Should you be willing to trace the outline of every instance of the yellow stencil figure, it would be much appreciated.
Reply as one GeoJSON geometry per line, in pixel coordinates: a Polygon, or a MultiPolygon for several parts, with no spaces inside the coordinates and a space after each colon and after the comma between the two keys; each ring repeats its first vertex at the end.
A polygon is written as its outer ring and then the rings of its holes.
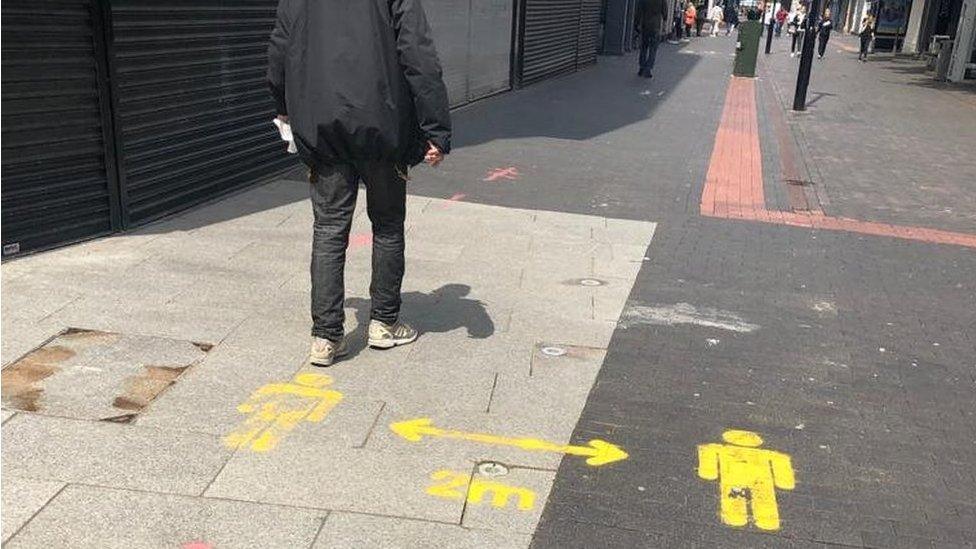
{"type": "Polygon", "coordinates": [[[781,452],[759,448],[764,441],[757,433],[740,430],[728,430],[723,433],[723,439],[727,444],[710,443],[698,446],[699,467],[698,472],[699,477],[706,480],[719,480],[720,492],[720,513],[723,523],[732,526],[745,526],[748,522],[750,506],[755,526],[763,530],[777,530],[781,527],[776,497],[776,489],[791,490],[795,487],[795,479],[790,456],[781,452]]]}
{"type": "Polygon", "coordinates": [[[250,415],[235,431],[226,436],[224,440],[227,445],[235,449],[248,447],[255,452],[266,452],[274,449],[282,437],[303,421],[315,423],[323,421],[328,414],[342,399],[342,392],[323,389],[332,383],[332,378],[326,375],[314,373],[300,373],[289,383],[273,383],[263,386],[255,391],[248,400],[237,407],[238,412],[250,415]]]}

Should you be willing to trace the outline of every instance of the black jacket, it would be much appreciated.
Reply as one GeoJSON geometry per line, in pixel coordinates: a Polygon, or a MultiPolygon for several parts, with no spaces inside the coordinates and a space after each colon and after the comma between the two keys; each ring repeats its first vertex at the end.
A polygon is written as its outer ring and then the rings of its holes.
{"type": "Polygon", "coordinates": [[[663,22],[667,17],[668,8],[666,0],[638,0],[636,8],[637,21],[640,29],[643,34],[651,33],[658,34],[662,32],[662,26],[663,22]]]}
{"type": "Polygon", "coordinates": [[[386,160],[412,165],[423,160],[427,140],[431,141],[445,154],[450,151],[451,125],[447,93],[425,14],[419,0],[279,0],[276,22],[269,45],[268,78],[278,114],[288,114],[299,151],[306,163],[315,166],[330,165],[367,160],[386,160]]]}

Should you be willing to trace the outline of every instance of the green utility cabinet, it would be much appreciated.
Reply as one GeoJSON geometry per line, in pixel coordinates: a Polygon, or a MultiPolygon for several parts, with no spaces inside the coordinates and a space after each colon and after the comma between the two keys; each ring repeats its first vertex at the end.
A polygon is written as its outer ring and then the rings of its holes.
{"type": "Polygon", "coordinates": [[[763,29],[763,24],[759,21],[747,21],[740,23],[738,30],[738,38],[733,70],[733,75],[745,77],[755,77],[757,61],[758,51],[763,29]]]}

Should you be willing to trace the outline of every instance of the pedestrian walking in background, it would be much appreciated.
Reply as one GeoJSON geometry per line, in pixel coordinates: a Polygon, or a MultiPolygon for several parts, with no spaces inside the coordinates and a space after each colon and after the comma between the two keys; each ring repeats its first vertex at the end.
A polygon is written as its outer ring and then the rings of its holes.
{"type": "Polygon", "coordinates": [[[859,60],[863,62],[867,61],[870,46],[875,34],[875,29],[874,18],[869,15],[863,18],[861,24],[861,29],[859,33],[860,41],[859,60]]]}
{"type": "Polygon", "coordinates": [[[696,6],[696,19],[695,23],[696,31],[696,36],[700,37],[705,22],[707,18],[707,1],[701,1],[696,6]]]}
{"type": "Polygon", "coordinates": [[[687,1],[684,13],[684,17],[685,33],[688,39],[690,39],[693,27],[696,21],[697,13],[694,3],[690,0],[687,1]]]}
{"type": "Polygon", "coordinates": [[[683,28],[683,17],[684,19],[683,5],[679,2],[675,2],[672,15],[672,34],[673,38],[672,43],[677,45],[682,40],[683,28]]]}
{"type": "Polygon", "coordinates": [[[737,7],[733,4],[733,0],[727,0],[724,13],[724,20],[726,24],[726,36],[729,36],[733,30],[734,31],[738,24],[739,17],[737,7]]]}
{"type": "Polygon", "coordinates": [[[774,35],[777,38],[781,36],[782,29],[788,17],[789,13],[781,4],[777,4],[778,8],[776,11],[776,25],[774,35]]]}
{"type": "Polygon", "coordinates": [[[660,42],[663,28],[668,16],[668,9],[667,0],[638,0],[636,11],[638,24],[640,28],[641,40],[638,75],[647,78],[651,78],[656,56],[657,49],[660,42]]]}
{"type": "Polygon", "coordinates": [[[802,41],[806,31],[807,20],[804,6],[800,5],[790,19],[789,30],[792,36],[791,49],[791,57],[796,57],[798,50],[798,45],[802,45],[802,41]]]}
{"type": "Polygon", "coordinates": [[[436,166],[450,150],[452,130],[446,88],[424,11],[417,0],[315,0],[280,0],[268,52],[268,77],[279,119],[290,123],[299,154],[308,167],[314,224],[311,266],[312,365],[328,366],[347,352],[344,324],[344,264],[360,179],[365,183],[368,213],[373,232],[370,322],[366,333],[370,347],[388,348],[413,342],[419,333],[400,319],[401,285],[404,272],[404,229],[407,169],[423,160],[436,166]]]}
{"type": "Polygon", "coordinates": [[[711,36],[713,37],[717,36],[721,24],[723,19],[723,9],[721,5],[715,3],[709,11],[709,19],[711,22],[711,36]]]}
{"type": "Polygon", "coordinates": [[[824,11],[824,14],[818,25],[818,58],[823,59],[830,36],[833,24],[831,17],[831,12],[829,8],[824,11]]]}

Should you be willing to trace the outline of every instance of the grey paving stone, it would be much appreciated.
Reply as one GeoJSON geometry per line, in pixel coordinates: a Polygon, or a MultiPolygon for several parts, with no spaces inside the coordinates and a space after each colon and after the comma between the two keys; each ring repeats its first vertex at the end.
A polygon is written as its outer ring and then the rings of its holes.
{"type": "Polygon", "coordinates": [[[97,423],[85,421],[39,416],[25,413],[16,416],[3,425],[4,448],[2,462],[5,473],[10,475],[135,489],[187,494],[199,494],[215,476],[231,453],[221,445],[219,437],[193,433],[178,433],[103,422],[97,423]]]}
{"type": "Polygon", "coordinates": [[[179,381],[149,407],[135,422],[140,426],[191,431],[223,435],[235,428],[245,416],[237,411],[237,406],[246,401],[253,391],[266,384],[290,380],[305,360],[307,350],[304,345],[292,352],[254,351],[251,347],[244,349],[228,346],[224,343],[215,348],[207,358],[181,377],[179,381]]]}
{"type": "Polygon", "coordinates": [[[3,476],[2,485],[2,538],[4,543],[23,526],[64,487],[64,483],[56,481],[40,480],[13,476],[8,473],[3,476]]]}
{"type": "Polygon", "coordinates": [[[14,319],[4,316],[0,328],[3,335],[0,345],[0,353],[4,365],[11,363],[36,348],[62,331],[67,327],[54,323],[38,324],[26,322],[20,322],[14,319]]]}
{"type": "Polygon", "coordinates": [[[508,473],[502,476],[486,476],[476,467],[468,491],[467,504],[462,522],[462,526],[474,529],[496,532],[504,531],[532,535],[540,518],[555,476],[555,472],[515,468],[508,469],[508,473]],[[504,487],[517,488],[509,496],[504,487]]]}
{"type": "Polygon", "coordinates": [[[517,549],[527,547],[532,537],[508,532],[469,529],[454,525],[415,520],[344,513],[329,514],[313,548],[320,549],[343,547],[369,549],[380,547],[392,549],[412,549],[418,547],[428,547],[434,549],[479,549],[487,547],[503,549],[517,549]]]}
{"type": "Polygon", "coordinates": [[[446,361],[405,362],[400,364],[375,365],[369,369],[348,367],[340,373],[336,370],[337,387],[348,396],[363,399],[379,400],[389,403],[399,403],[439,410],[466,411],[483,411],[487,409],[495,379],[495,371],[488,369],[463,367],[463,358],[446,361]]]}
{"type": "Polygon", "coordinates": [[[71,327],[187,340],[214,344],[219,342],[250,314],[230,308],[155,305],[145,306],[136,300],[107,301],[99,297],[87,297],[73,303],[41,324],[48,327],[71,327]]]}
{"type": "Polygon", "coordinates": [[[23,530],[10,542],[9,547],[102,547],[137,548],[182,547],[196,542],[202,546],[267,548],[272,547],[307,547],[312,543],[326,513],[301,509],[241,502],[81,486],[70,486],[62,492],[23,530]]]}
{"type": "Polygon", "coordinates": [[[414,518],[457,524],[461,518],[463,502],[425,496],[425,491],[431,483],[430,474],[439,469],[469,470],[474,464],[458,452],[437,452],[395,453],[345,448],[338,441],[304,438],[291,440],[268,453],[237,452],[206,492],[206,496],[334,510],[414,518]]]}
{"type": "Polygon", "coordinates": [[[0,423],[7,423],[5,422],[16,414],[16,412],[9,410],[3,409],[5,410],[0,411],[0,423]]]}

